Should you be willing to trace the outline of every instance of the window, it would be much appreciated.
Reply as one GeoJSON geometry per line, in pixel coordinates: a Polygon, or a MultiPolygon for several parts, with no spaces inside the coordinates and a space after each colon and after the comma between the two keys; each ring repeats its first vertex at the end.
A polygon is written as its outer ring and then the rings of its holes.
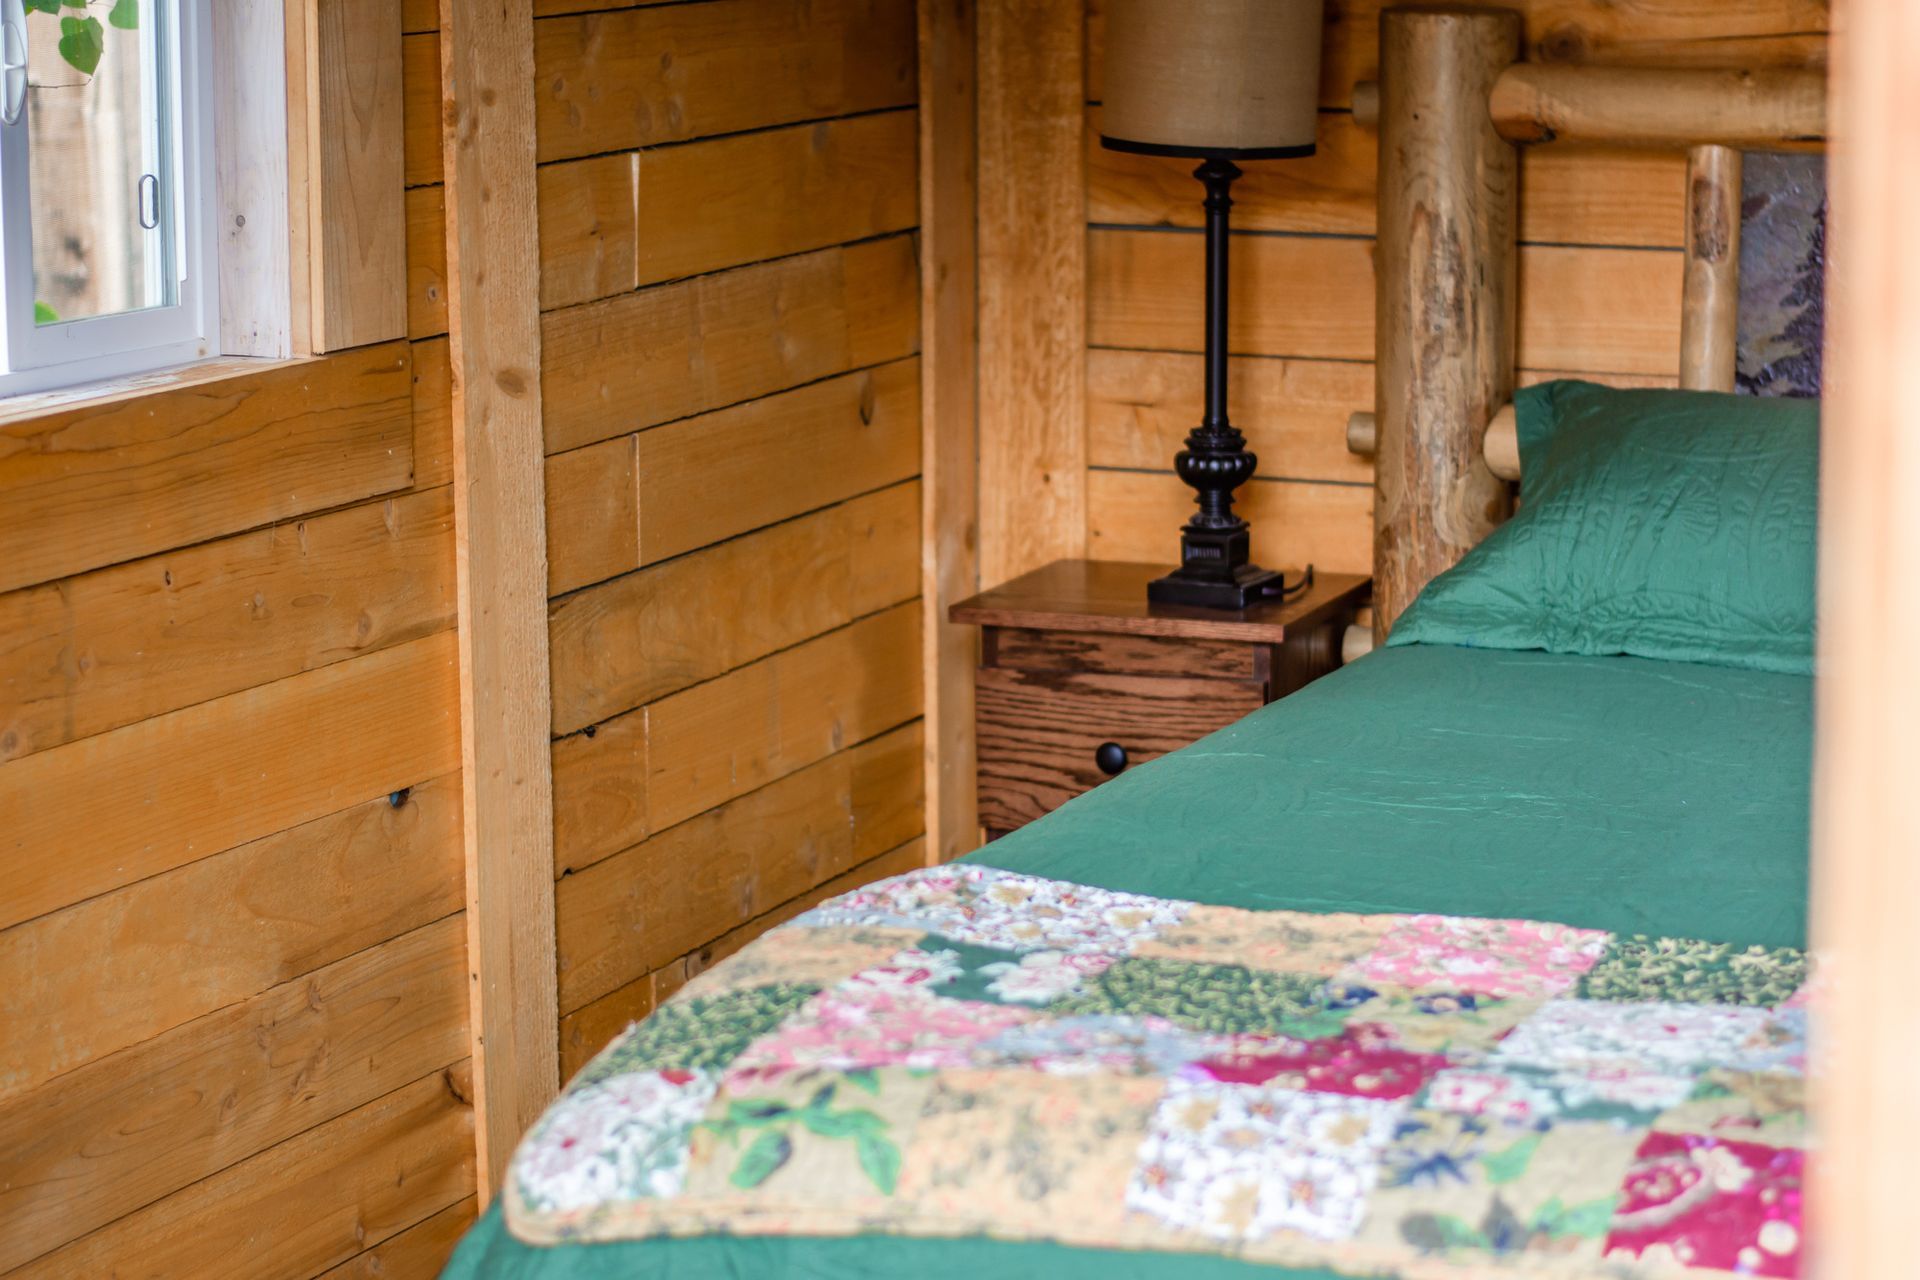
{"type": "Polygon", "coordinates": [[[209,355],[217,346],[217,277],[213,237],[214,160],[211,99],[211,0],[0,0],[0,247],[4,252],[4,305],[0,307],[0,394],[12,394],[156,369],[209,355]]]}

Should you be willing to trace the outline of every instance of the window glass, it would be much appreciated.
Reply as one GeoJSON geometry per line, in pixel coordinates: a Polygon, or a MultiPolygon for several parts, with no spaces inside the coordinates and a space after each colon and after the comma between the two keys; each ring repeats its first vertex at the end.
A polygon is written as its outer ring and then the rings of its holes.
{"type": "Polygon", "coordinates": [[[29,97],[31,228],[35,323],[44,325],[173,305],[179,301],[174,229],[178,181],[172,163],[172,127],[163,24],[166,6],[150,0],[121,0],[76,9],[69,0],[40,0],[44,9],[29,0],[27,19],[32,73],[29,97]]]}

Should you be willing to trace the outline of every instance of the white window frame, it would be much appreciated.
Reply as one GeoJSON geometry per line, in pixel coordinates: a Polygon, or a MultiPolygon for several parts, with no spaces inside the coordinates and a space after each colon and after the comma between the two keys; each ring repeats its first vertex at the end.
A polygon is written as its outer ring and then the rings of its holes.
{"type": "MultiPolygon", "coordinates": [[[[155,112],[147,112],[148,148],[172,147],[178,177],[171,199],[178,285],[175,304],[38,326],[34,319],[29,132],[30,100],[13,125],[0,124],[0,249],[3,253],[4,293],[0,295],[0,397],[37,392],[157,370],[207,357],[218,349],[220,303],[217,258],[212,6],[223,0],[142,0],[142,42],[166,38],[163,62],[174,107],[171,138],[154,137],[155,112]]],[[[23,31],[27,18],[21,0],[0,0],[0,18],[23,31]]]]}

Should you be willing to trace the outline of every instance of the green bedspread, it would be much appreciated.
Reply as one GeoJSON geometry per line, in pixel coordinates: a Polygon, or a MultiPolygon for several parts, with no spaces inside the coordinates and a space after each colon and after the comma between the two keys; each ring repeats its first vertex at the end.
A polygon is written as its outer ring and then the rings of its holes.
{"type": "MultiPolygon", "coordinates": [[[[1599,929],[1774,946],[1804,945],[1811,682],[1802,677],[1618,657],[1596,658],[1414,646],[1383,651],[1192,747],[1127,775],[972,856],[994,866],[1133,892],[1232,906],[1366,912],[1415,911],[1550,920],[1599,929]]],[[[509,1237],[495,1208],[465,1239],[445,1274],[453,1280],[685,1280],[728,1277],[1124,1280],[1236,1280],[1240,1277],[1321,1277],[1206,1256],[1100,1251],[976,1240],[723,1238],[531,1248],[509,1237]]]]}

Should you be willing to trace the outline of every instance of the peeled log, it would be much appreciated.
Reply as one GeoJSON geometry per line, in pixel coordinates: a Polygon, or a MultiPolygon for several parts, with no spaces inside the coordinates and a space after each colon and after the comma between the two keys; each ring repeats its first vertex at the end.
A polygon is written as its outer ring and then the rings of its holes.
{"type": "Polygon", "coordinates": [[[1388,10],[1381,17],[1379,225],[1377,252],[1377,308],[1374,630],[1379,640],[1428,580],[1455,564],[1511,511],[1510,489],[1487,469],[1482,453],[1483,430],[1495,411],[1512,399],[1514,384],[1517,152],[1494,128],[1486,106],[1494,84],[1517,56],[1521,39],[1520,16],[1510,11],[1388,10]]]}

